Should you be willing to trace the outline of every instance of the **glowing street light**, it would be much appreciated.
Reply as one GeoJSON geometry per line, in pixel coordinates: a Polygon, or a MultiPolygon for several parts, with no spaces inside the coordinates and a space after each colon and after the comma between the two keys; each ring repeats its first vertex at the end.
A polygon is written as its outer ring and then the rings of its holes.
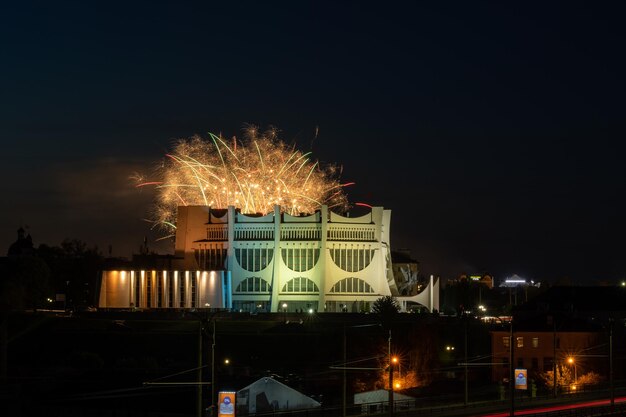
{"type": "Polygon", "coordinates": [[[285,323],[288,323],[287,316],[287,310],[288,304],[285,302],[283,302],[281,308],[282,306],[283,312],[283,319],[285,323]]]}
{"type": "Polygon", "coordinates": [[[573,388],[576,389],[577,375],[577,368],[575,359],[573,356],[569,356],[567,360],[567,361],[569,364],[574,366],[574,383],[573,388]]]}

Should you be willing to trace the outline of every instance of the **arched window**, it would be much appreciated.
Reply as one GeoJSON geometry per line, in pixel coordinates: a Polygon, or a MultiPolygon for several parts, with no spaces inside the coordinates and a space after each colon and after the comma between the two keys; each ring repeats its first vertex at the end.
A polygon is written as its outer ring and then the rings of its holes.
{"type": "Polygon", "coordinates": [[[365,294],[374,292],[370,285],[363,280],[355,277],[351,277],[340,280],[332,287],[330,291],[332,293],[349,293],[353,294],[356,293],[365,294]]]}
{"type": "Polygon", "coordinates": [[[281,252],[284,264],[293,271],[300,272],[308,271],[314,267],[319,259],[320,249],[306,248],[282,248],[281,252]]]}
{"type": "Polygon", "coordinates": [[[271,291],[271,285],[266,281],[259,277],[251,277],[244,280],[236,287],[235,292],[238,293],[267,293],[271,291]]]}
{"type": "Polygon", "coordinates": [[[330,255],[336,265],[343,270],[347,272],[357,272],[362,270],[370,264],[375,254],[375,249],[356,248],[358,249],[334,247],[330,249],[330,255]]]}
{"type": "Polygon", "coordinates": [[[251,272],[257,272],[266,268],[273,258],[273,248],[262,247],[260,248],[256,247],[254,248],[235,248],[235,256],[239,265],[244,269],[251,272]]]}
{"type": "Polygon", "coordinates": [[[315,282],[305,277],[297,277],[290,280],[284,285],[282,289],[282,293],[319,293],[319,289],[315,282]]]}

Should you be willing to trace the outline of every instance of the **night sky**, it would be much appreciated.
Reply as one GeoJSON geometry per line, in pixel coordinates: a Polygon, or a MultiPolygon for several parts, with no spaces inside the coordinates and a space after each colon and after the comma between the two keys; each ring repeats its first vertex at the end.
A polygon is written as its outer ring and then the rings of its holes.
{"type": "Polygon", "coordinates": [[[164,252],[168,249],[155,241],[146,218],[154,193],[149,189],[137,190],[130,178],[135,172],[150,173],[176,139],[209,132],[240,136],[246,123],[280,128],[280,137],[324,162],[343,166],[342,180],[357,183],[347,190],[350,201],[381,205],[392,210],[391,247],[409,249],[424,273],[453,278],[461,273],[491,272],[498,280],[515,273],[527,279],[588,283],[626,279],[626,180],[625,147],[626,8],[622,2],[452,2],[139,2],[57,2],[3,4],[0,8],[0,139],[2,143],[0,234],[0,254],[5,254],[20,225],[27,227],[36,244],[59,245],[64,238],[78,238],[115,256],[130,256],[148,235],[150,248],[164,252]]]}

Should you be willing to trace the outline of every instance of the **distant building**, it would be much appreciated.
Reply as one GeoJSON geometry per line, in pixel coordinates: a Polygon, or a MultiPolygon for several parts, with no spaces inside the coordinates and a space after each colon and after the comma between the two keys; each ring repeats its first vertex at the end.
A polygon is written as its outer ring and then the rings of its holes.
{"type": "MultiPolygon", "coordinates": [[[[384,389],[377,390],[354,394],[354,405],[361,405],[361,414],[372,414],[384,412],[388,410],[389,400],[389,391],[384,389]]],[[[416,404],[416,398],[396,392],[394,392],[393,397],[394,408],[398,410],[414,408],[416,404]]]]}
{"type": "Polygon", "coordinates": [[[21,226],[17,231],[17,240],[11,244],[8,250],[7,256],[11,257],[26,256],[30,256],[34,254],[34,248],[33,241],[29,233],[27,236],[24,229],[21,226]]]}
{"type": "MultiPolygon", "coordinates": [[[[280,212],[280,207],[276,206],[274,212],[266,215],[242,214],[232,206],[225,210],[215,210],[205,206],[179,206],[174,257],[170,267],[161,269],[108,270],[103,272],[99,306],[105,308],[226,308],[245,312],[272,311],[369,312],[373,302],[382,296],[395,295],[404,307],[412,303],[419,303],[431,310],[439,310],[439,283],[432,278],[421,293],[401,297],[394,274],[389,241],[391,211],[374,206],[369,213],[359,217],[347,217],[332,212],[325,206],[311,215],[295,216],[280,212]]],[[[401,285],[412,285],[415,274],[410,269],[401,285]]]]}
{"type": "Polygon", "coordinates": [[[447,285],[455,285],[461,282],[465,282],[466,281],[483,285],[489,289],[492,289],[494,286],[494,279],[492,275],[487,273],[483,273],[479,274],[478,273],[470,274],[463,273],[456,279],[450,279],[447,281],[447,285]]]}
{"type": "MultiPolygon", "coordinates": [[[[624,329],[626,325],[626,288],[619,286],[561,286],[550,288],[522,305],[515,308],[513,314],[513,363],[515,367],[528,369],[530,378],[540,372],[552,371],[554,364],[561,366],[574,366],[567,361],[571,357],[576,361],[579,374],[593,371],[606,379],[609,374],[610,332],[613,340],[613,370],[616,378],[620,379],[626,376],[625,348],[626,336],[624,329]]],[[[510,329],[508,325],[499,330],[491,333],[493,362],[502,363],[492,368],[493,380],[498,381],[508,377],[510,350],[510,329]]]]}
{"type": "MultiPolygon", "coordinates": [[[[605,367],[600,364],[596,356],[606,355],[606,351],[591,351],[594,347],[602,345],[603,334],[600,328],[581,322],[576,323],[562,321],[555,327],[552,322],[552,318],[545,316],[545,323],[536,323],[532,325],[525,323],[522,328],[514,331],[513,338],[514,357],[513,362],[515,368],[527,369],[530,378],[535,378],[538,373],[552,371],[555,361],[557,365],[567,365],[567,359],[572,356],[581,355],[578,360],[585,363],[584,369],[591,370],[600,368],[603,372],[605,367]]],[[[495,363],[502,363],[492,367],[492,375],[493,381],[501,381],[509,379],[510,337],[510,330],[491,331],[492,356],[495,363]]]]}
{"type": "Polygon", "coordinates": [[[237,412],[245,415],[250,414],[291,411],[292,410],[304,410],[309,409],[318,408],[322,405],[315,400],[305,395],[270,377],[264,377],[238,391],[236,396],[237,412]]]}

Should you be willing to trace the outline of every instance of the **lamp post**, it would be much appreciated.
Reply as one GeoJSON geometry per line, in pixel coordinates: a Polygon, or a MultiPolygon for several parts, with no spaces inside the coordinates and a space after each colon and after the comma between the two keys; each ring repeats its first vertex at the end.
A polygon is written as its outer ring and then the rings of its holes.
{"type": "Polygon", "coordinates": [[[610,390],[610,402],[611,412],[615,411],[614,410],[614,403],[615,397],[614,392],[613,357],[613,318],[610,318],[609,323],[609,368],[610,390]]]}
{"type": "Polygon", "coordinates": [[[515,383],[514,360],[514,336],[513,321],[513,317],[511,317],[510,325],[509,348],[509,369],[509,380],[510,402],[510,417],[514,417],[515,415],[514,408],[515,410],[515,383]]]}
{"type": "MultiPolygon", "coordinates": [[[[400,367],[400,363],[398,357],[396,356],[392,356],[391,360],[392,368],[392,375],[395,370],[394,367],[397,365],[399,372],[399,376],[397,377],[401,379],[400,367]]],[[[401,384],[401,383],[399,380],[393,384],[393,387],[396,388],[400,388],[401,384]]]]}
{"type": "Polygon", "coordinates": [[[573,388],[576,389],[577,379],[577,366],[575,358],[573,356],[569,356],[571,357],[568,357],[567,361],[569,364],[574,366],[574,381],[573,388]]]}
{"type": "Polygon", "coordinates": [[[217,414],[215,413],[216,407],[215,396],[216,391],[215,382],[215,363],[216,329],[216,319],[213,322],[212,344],[211,357],[211,365],[212,369],[211,376],[212,379],[211,384],[211,413],[212,417],[217,414]]]}
{"type": "Polygon", "coordinates": [[[389,330],[388,346],[389,368],[389,391],[388,395],[389,407],[389,413],[390,417],[393,417],[394,412],[393,407],[394,409],[394,403],[393,380],[393,363],[391,353],[391,330],[389,330]]]}
{"type": "MultiPolygon", "coordinates": [[[[464,405],[467,406],[468,404],[468,364],[467,366],[468,360],[468,318],[465,314],[464,321],[464,379],[464,405]]],[[[480,308],[481,307],[485,308],[481,304],[480,308]]]]}

